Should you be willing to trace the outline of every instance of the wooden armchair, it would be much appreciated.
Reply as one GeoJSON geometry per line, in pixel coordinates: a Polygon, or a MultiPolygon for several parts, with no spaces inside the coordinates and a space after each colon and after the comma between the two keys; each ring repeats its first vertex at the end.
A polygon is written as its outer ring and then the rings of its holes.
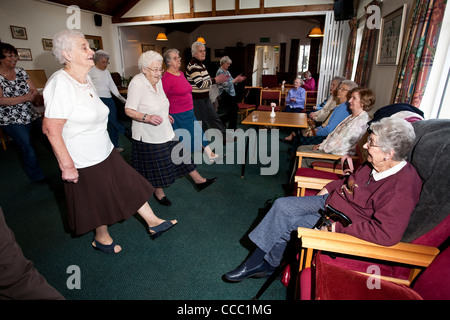
{"type": "MultiPolygon", "coordinates": [[[[304,228],[298,228],[298,237],[300,238],[302,247],[301,251],[299,271],[311,267],[311,263],[313,258],[313,251],[318,250],[378,260],[388,261],[411,266],[411,271],[408,279],[400,279],[392,277],[388,277],[378,276],[382,279],[409,286],[422,269],[428,267],[439,252],[439,248],[428,246],[401,242],[393,246],[388,247],[379,245],[359,239],[350,235],[304,228]]],[[[365,273],[376,278],[376,275],[365,273]]]]}
{"type": "Polygon", "coordinates": [[[386,247],[367,242],[345,234],[337,234],[307,229],[298,229],[298,234],[301,239],[300,265],[302,270],[310,264],[315,251],[337,252],[334,257],[320,253],[321,259],[327,263],[338,267],[359,272],[367,272],[369,266],[377,265],[383,278],[397,283],[410,284],[422,269],[427,267],[439,252],[436,248],[445,243],[450,235],[450,202],[447,195],[448,189],[448,179],[441,179],[447,176],[450,171],[450,120],[440,120],[435,119],[413,122],[416,135],[415,144],[407,159],[416,169],[423,182],[421,196],[412,214],[407,228],[400,243],[391,247],[386,247]],[[388,263],[380,263],[379,259],[387,259],[388,263]]]}
{"type": "Polygon", "coordinates": [[[256,110],[256,109],[259,104],[262,87],[258,86],[254,87],[250,86],[245,86],[244,90],[244,94],[242,98],[242,101],[238,103],[238,113],[241,117],[241,120],[246,118],[249,114],[251,111],[256,110]]]}
{"type": "Polygon", "coordinates": [[[260,104],[258,108],[259,111],[272,111],[271,104],[273,101],[276,105],[275,110],[276,112],[281,111],[281,90],[263,89],[261,90],[260,99],[260,104]]]}

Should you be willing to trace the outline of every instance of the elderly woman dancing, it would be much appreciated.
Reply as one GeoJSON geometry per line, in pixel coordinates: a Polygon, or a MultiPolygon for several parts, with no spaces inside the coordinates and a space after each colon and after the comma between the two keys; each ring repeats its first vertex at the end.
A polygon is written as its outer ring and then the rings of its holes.
{"type": "Polygon", "coordinates": [[[345,214],[352,220],[352,224],[346,227],[338,222],[334,222],[329,231],[349,234],[364,240],[387,246],[394,245],[400,241],[409,222],[410,216],[419,199],[422,182],[414,167],[406,161],[407,155],[414,143],[415,135],[412,125],[403,119],[385,118],[370,126],[370,135],[364,147],[368,152],[368,163],[361,167],[346,179],[338,180],[328,183],[316,196],[296,197],[289,197],[277,199],[271,209],[260,223],[248,236],[257,247],[250,257],[237,268],[224,275],[225,281],[238,282],[250,277],[260,277],[269,275],[280,263],[291,234],[298,227],[313,228],[321,215],[318,211],[329,205],[345,214]]]}
{"type": "Polygon", "coordinates": [[[146,51],[139,57],[138,64],[140,73],[135,76],[130,83],[125,111],[128,116],[132,118],[132,163],[135,169],[151,182],[155,189],[154,197],[162,205],[170,206],[171,202],[165,194],[163,188],[169,186],[179,177],[189,174],[194,181],[198,190],[202,190],[214,182],[218,178],[206,179],[199,174],[189,155],[185,150],[182,143],[177,139],[172,127],[173,119],[169,114],[169,101],[164,92],[161,80],[163,70],[162,65],[163,57],[155,51],[146,51]]]}
{"type": "Polygon", "coordinates": [[[169,112],[173,119],[172,127],[175,131],[178,129],[186,129],[190,135],[190,139],[188,142],[186,137],[180,135],[180,140],[192,151],[200,150],[200,143],[211,163],[223,159],[220,155],[214,153],[211,149],[208,143],[204,137],[204,133],[194,114],[193,108],[192,87],[187,80],[184,75],[180,70],[181,62],[178,49],[169,49],[164,52],[164,61],[168,68],[161,78],[164,91],[170,103],[169,112]]]}
{"type": "Polygon", "coordinates": [[[155,238],[178,222],[176,220],[164,221],[156,216],[147,202],[154,190],[153,186],[124,161],[111,142],[107,131],[108,109],[100,99],[88,74],[94,64],[93,59],[94,52],[90,49],[89,44],[82,33],[76,30],[65,30],[56,34],[53,40],[53,53],[58,62],[64,64],[64,68],[54,73],[50,78],[44,90],[45,114],[43,129],[51,144],[61,170],[66,196],[70,228],[77,234],[83,234],[95,229],[93,247],[107,253],[119,253],[122,248],[114,242],[108,231],[108,225],[127,219],[138,212],[147,224],[151,237],[155,238]]]}

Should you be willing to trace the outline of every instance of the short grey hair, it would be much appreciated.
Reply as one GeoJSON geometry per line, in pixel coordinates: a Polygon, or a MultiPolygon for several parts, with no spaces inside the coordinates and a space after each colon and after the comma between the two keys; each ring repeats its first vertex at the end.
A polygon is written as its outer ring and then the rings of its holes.
{"type": "Polygon", "coordinates": [[[179,55],[179,50],[178,50],[174,48],[170,49],[169,49],[164,52],[164,57],[163,55],[164,61],[164,62],[168,68],[169,64],[169,63],[171,60],[170,54],[173,53],[175,53],[179,55]]]}
{"type": "Polygon", "coordinates": [[[346,80],[346,78],[341,76],[336,76],[332,78],[331,82],[336,81],[338,82],[338,87],[342,82],[342,81],[346,80]]]}
{"type": "Polygon", "coordinates": [[[358,84],[356,82],[349,80],[342,80],[341,84],[340,85],[340,86],[345,84],[346,85],[349,87],[349,91],[353,90],[354,88],[358,87],[358,84]]]}
{"type": "Polygon", "coordinates": [[[150,50],[141,54],[141,55],[138,60],[138,67],[140,72],[144,72],[143,71],[144,68],[148,68],[153,62],[161,62],[163,61],[163,57],[158,53],[152,50],[150,50]]]}
{"type": "Polygon", "coordinates": [[[415,134],[413,126],[410,123],[403,119],[397,118],[386,117],[377,122],[372,123],[369,129],[369,133],[372,133],[378,137],[377,142],[378,147],[385,153],[389,153],[390,151],[394,151],[393,161],[399,161],[406,160],[408,154],[414,144],[415,138],[415,134]]]}
{"type": "Polygon", "coordinates": [[[232,61],[228,56],[223,56],[220,60],[220,65],[222,65],[226,63],[230,63],[231,65],[232,61]]]}
{"type": "Polygon", "coordinates": [[[202,46],[205,47],[205,46],[206,45],[201,42],[198,41],[194,42],[191,46],[191,52],[192,56],[195,56],[197,52],[198,47],[202,46]]]}
{"type": "Polygon", "coordinates": [[[101,59],[106,58],[108,61],[110,58],[110,57],[109,53],[103,50],[99,50],[95,52],[94,57],[94,63],[96,63],[100,61],[101,59]]]}
{"type": "Polygon", "coordinates": [[[304,83],[303,79],[299,76],[295,78],[294,81],[295,83],[295,80],[298,80],[296,79],[300,80],[300,85],[303,85],[304,83]]]}
{"type": "Polygon", "coordinates": [[[63,55],[63,51],[71,51],[74,43],[72,39],[79,37],[84,38],[84,34],[78,30],[74,29],[69,29],[67,30],[63,30],[54,35],[53,40],[53,45],[52,52],[56,59],[59,63],[64,64],[68,62],[63,55]]]}

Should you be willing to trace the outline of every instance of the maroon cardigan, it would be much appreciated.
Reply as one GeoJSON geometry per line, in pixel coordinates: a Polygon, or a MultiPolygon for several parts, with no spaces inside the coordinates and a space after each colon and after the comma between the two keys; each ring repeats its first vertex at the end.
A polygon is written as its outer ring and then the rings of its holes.
{"type": "Polygon", "coordinates": [[[386,246],[394,245],[400,241],[408,225],[411,214],[419,200],[422,186],[422,182],[414,167],[409,163],[397,173],[376,182],[371,176],[372,167],[368,165],[361,166],[343,185],[343,180],[337,180],[330,183],[325,186],[329,193],[326,203],[347,215],[353,222],[349,227],[343,227],[340,223],[336,223],[335,231],[352,235],[364,240],[386,246]]]}

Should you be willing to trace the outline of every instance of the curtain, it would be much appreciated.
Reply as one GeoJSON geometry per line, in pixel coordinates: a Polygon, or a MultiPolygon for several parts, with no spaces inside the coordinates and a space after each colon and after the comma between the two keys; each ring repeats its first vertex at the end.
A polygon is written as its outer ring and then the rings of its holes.
{"type": "Polygon", "coordinates": [[[357,35],[358,23],[358,19],[355,17],[349,21],[350,31],[350,33],[347,48],[346,65],[345,69],[344,76],[347,79],[351,79],[354,61],[355,56],[356,44],[357,35]]]}
{"type": "Polygon", "coordinates": [[[446,0],[416,0],[415,4],[412,9],[413,13],[407,41],[407,46],[403,55],[393,100],[394,103],[400,102],[409,103],[419,108],[422,100],[429,74],[433,64],[434,54],[436,49],[446,5],[446,0]]]}
{"type": "Polygon", "coordinates": [[[300,39],[291,39],[291,43],[289,61],[288,69],[289,77],[293,79],[296,77],[298,70],[299,48],[300,39]]]}
{"type": "MultiPolygon", "coordinates": [[[[378,30],[375,28],[368,28],[366,23],[365,24],[360,50],[356,72],[355,81],[359,86],[364,87],[367,85],[369,79],[375,47],[376,47],[376,41],[378,30]]],[[[380,3],[375,0],[365,6],[365,13],[368,6],[373,5],[380,6],[380,3]]],[[[366,12],[366,20],[368,19],[369,15],[366,12]]]]}

